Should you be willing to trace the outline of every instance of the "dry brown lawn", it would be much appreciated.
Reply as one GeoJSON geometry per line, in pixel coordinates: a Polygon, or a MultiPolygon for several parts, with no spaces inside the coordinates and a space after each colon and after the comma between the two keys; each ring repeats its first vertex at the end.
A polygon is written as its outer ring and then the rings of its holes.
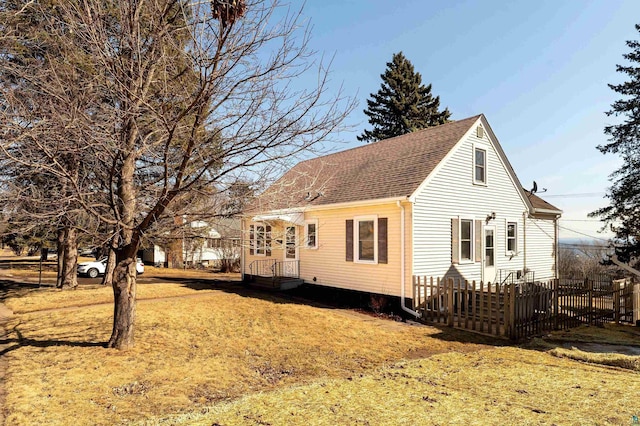
{"type": "Polygon", "coordinates": [[[632,415],[640,414],[640,377],[634,371],[585,363],[537,350],[470,343],[468,335],[451,330],[389,321],[350,311],[311,306],[230,285],[224,288],[198,289],[182,284],[140,284],[135,348],[124,352],[102,348],[111,331],[111,290],[97,286],[67,292],[47,290],[14,293],[5,301],[16,313],[3,340],[10,346],[2,356],[8,361],[7,425],[51,424],[218,424],[222,425],[357,424],[385,425],[404,424],[630,424],[632,415]]]}

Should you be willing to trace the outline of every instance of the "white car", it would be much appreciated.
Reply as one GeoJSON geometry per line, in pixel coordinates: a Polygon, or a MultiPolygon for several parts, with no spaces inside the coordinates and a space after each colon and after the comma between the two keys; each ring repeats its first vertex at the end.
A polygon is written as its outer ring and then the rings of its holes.
{"type": "MultiPolygon", "coordinates": [[[[78,264],[77,271],[78,275],[85,275],[91,278],[95,278],[100,275],[104,275],[105,271],[106,271],[107,257],[105,257],[97,261],[85,262],[78,264]]],[[[144,273],[144,264],[140,258],[136,258],[136,271],[138,275],[144,273]]]]}

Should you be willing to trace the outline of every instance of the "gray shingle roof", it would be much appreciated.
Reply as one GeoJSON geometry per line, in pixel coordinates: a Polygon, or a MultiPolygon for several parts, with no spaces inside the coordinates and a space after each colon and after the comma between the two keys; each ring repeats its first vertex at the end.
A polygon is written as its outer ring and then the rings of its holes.
{"type": "MultiPolygon", "coordinates": [[[[261,212],[307,206],[318,206],[352,202],[410,196],[429,175],[471,127],[482,115],[471,117],[324,156],[300,162],[286,173],[255,200],[249,210],[261,212]]],[[[529,199],[535,208],[559,210],[533,194],[529,199]]]]}
{"type": "Polygon", "coordinates": [[[263,211],[311,205],[316,206],[340,203],[408,196],[412,194],[481,115],[448,123],[336,153],[301,162],[286,173],[260,196],[256,208],[263,211]]]}

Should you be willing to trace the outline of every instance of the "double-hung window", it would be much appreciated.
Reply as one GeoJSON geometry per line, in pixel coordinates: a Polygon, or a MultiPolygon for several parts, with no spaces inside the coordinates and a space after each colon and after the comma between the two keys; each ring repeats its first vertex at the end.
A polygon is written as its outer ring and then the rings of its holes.
{"type": "Polygon", "coordinates": [[[479,184],[486,184],[487,180],[487,151],[481,148],[475,147],[474,150],[474,183],[479,184]]]}
{"type": "Polygon", "coordinates": [[[363,261],[375,261],[375,222],[372,220],[362,220],[358,222],[358,260],[363,261]]]}
{"type": "Polygon", "coordinates": [[[460,219],[460,261],[472,261],[473,233],[473,220],[460,219]]]}
{"type": "Polygon", "coordinates": [[[517,251],[517,222],[507,222],[507,229],[506,236],[507,234],[506,245],[506,250],[508,254],[515,254],[517,251]]]}
{"type": "Polygon", "coordinates": [[[318,249],[318,220],[310,220],[305,222],[305,235],[306,247],[310,249],[318,249]]]}
{"type": "Polygon", "coordinates": [[[380,218],[374,215],[369,216],[361,216],[346,220],[346,248],[345,259],[349,262],[373,264],[388,264],[388,218],[380,218]]]}

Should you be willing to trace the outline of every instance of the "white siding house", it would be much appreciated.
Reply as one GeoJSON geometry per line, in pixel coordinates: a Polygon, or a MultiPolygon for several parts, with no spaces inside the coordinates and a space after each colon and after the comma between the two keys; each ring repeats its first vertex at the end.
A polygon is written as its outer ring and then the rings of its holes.
{"type": "Polygon", "coordinates": [[[263,193],[245,214],[243,220],[243,274],[247,279],[288,270],[305,283],[410,298],[412,275],[437,278],[454,277],[493,283],[524,276],[528,279],[543,280],[555,277],[557,236],[556,227],[561,211],[523,188],[484,116],[480,115],[299,163],[263,193]]]}
{"type": "MultiPolygon", "coordinates": [[[[179,240],[179,256],[180,262],[184,261],[187,266],[202,266],[206,267],[218,265],[224,259],[236,259],[240,257],[240,248],[241,242],[240,223],[233,219],[218,219],[214,224],[203,221],[193,221],[184,224],[183,229],[176,236],[179,240]]],[[[152,247],[142,250],[141,258],[146,264],[154,264],[160,266],[166,265],[169,261],[167,254],[171,241],[167,239],[164,243],[154,243],[152,247]]]]}

